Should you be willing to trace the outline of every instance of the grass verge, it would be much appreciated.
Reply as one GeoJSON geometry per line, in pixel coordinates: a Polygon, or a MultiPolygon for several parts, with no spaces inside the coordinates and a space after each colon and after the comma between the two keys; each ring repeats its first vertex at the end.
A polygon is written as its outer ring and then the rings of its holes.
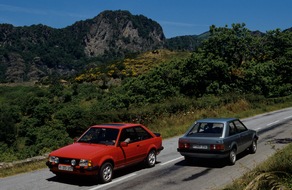
{"type": "Polygon", "coordinates": [[[29,172],[44,168],[46,167],[46,166],[45,162],[48,160],[41,160],[39,161],[31,162],[23,164],[18,164],[12,167],[6,168],[1,169],[0,172],[0,178],[1,178],[18,174],[23,173],[29,172]]]}
{"type": "Polygon", "coordinates": [[[292,162],[291,158],[292,148],[292,144],[290,143],[284,148],[280,150],[276,151],[276,153],[261,164],[259,165],[253,170],[244,174],[241,178],[237,179],[231,184],[226,186],[223,190],[253,190],[278,189],[285,190],[292,189],[292,162]]]}
{"type": "Polygon", "coordinates": [[[285,102],[277,103],[272,104],[268,105],[266,103],[258,104],[257,106],[253,106],[252,104],[245,100],[240,100],[234,103],[227,104],[223,106],[213,108],[203,109],[194,110],[178,114],[165,116],[158,119],[150,124],[147,125],[151,130],[157,132],[161,133],[163,138],[168,138],[180,135],[184,133],[190,126],[194,122],[199,119],[210,117],[235,117],[241,119],[254,116],[260,114],[273,111],[290,107],[292,107],[292,95],[289,100],[285,102]]]}

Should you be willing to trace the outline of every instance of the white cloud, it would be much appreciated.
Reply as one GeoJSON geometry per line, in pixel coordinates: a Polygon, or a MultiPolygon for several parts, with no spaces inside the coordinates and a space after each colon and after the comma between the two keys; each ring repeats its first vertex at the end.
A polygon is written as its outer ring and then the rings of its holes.
{"type": "Polygon", "coordinates": [[[12,12],[23,13],[36,14],[41,15],[45,15],[46,13],[44,11],[40,10],[30,9],[21,7],[13,6],[2,4],[0,4],[0,10],[3,11],[12,12]]]}
{"type": "Polygon", "coordinates": [[[201,25],[186,23],[176,22],[166,21],[163,21],[159,22],[160,24],[173,26],[186,27],[203,27],[201,26],[205,27],[209,27],[209,25],[201,25]]]}
{"type": "Polygon", "coordinates": [[[68,17],[79,18],[87,18],[88,16],[86,15],[76,14],[68,12],[61,11],[47,10],[42,10],[26,8],[16,6],[12,6],[3,4],[0,4],[0,11],[13,12],[19,13],[23,13],[37,15],[48,15],[68,17]]]}

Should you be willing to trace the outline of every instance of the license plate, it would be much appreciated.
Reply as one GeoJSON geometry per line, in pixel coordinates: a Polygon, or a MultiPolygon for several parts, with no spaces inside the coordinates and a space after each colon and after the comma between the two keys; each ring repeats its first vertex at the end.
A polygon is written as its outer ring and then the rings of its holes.
{"type": "Polygon", "coordinates": [[[71,166],[62,165],[58,165],[58,169],[60,170],[69,171],[73,171],[73,167],[71,166]]]}
{"type": "Polygon", "coordinates": [[[208,146],[206,145],[193,145],[193,149],[208,149],[208,146]]]}

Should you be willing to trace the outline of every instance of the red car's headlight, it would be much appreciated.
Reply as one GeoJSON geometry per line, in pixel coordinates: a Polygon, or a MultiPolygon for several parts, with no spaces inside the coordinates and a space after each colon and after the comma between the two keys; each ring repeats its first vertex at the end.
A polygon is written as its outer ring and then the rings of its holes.
{"type": "Polygon", "coordinates": [[[58,164],[59,162],[59,158],[55,156],[50,156],[49,158],[49,162],[58,164]]]}
{"type": "Polygon", "coordinates": [[[81,159],[79,163],[79,166],[86,167],[88,166],[89,167],[93,166],[92,165],[91,161],[90,160],[82,159],[81,159]]]}

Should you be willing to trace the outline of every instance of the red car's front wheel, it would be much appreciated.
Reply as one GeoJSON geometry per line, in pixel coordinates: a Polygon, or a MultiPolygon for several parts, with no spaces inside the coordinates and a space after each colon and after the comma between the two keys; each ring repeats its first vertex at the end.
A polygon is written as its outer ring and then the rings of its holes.
{"type": "Polygon", "coordinates": [[[101,181],[101,183],[107,183],[111,181],[112,180],[113,172],[113,167],[111,163],[107,162],[103,164],[100,169],[99,173],[99,177],[101,181]]]}

